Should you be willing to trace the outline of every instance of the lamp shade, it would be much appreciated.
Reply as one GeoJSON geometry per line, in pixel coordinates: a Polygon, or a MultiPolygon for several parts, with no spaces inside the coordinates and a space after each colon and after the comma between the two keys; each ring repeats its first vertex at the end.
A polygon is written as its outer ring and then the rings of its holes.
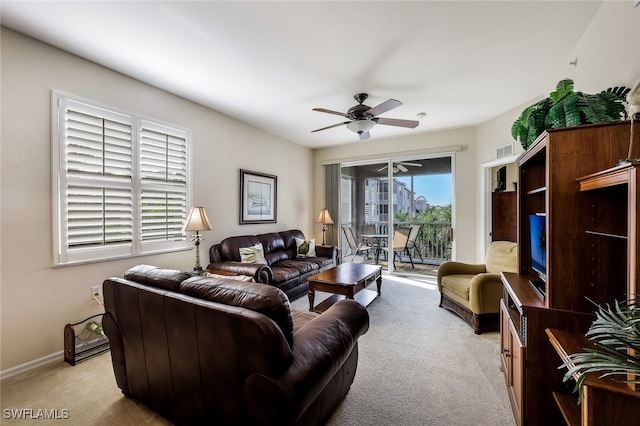
{"type": "Polygon", "coordinates": [[[204,207],[192,207],[184,227],[182,231],[202,231],[211,230],[212,226],[206,214],[204,207]]]}
{"type": "Polygon", "coordinates": [[[332,224],[334,223],[330,215],[328,210],[326,208],[321,210],[319,217],[318,215],[317,223],[325,224],[332,224]]]}
{"type": "Polygon", "coordinates": [[[371,120],[363,119],[359,119],[361,120],[357,120],[349,122],[346,127],[350,130],[356,133],[362,133],[367,132],[375,126],[376,122],[371,120]]]}

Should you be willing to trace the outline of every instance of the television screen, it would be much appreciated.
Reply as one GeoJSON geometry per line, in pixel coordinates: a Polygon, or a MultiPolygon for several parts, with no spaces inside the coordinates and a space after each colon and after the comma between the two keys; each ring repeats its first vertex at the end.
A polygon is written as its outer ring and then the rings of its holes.
{"type": "Polygon", "coordinates": [[[538,274],[542,280],[546,281],[546,265],[547,261],[546,250],[546,218],[544,214],[530,214],[530,231],[531,253],[531,263],[532,267],[538,274]]]}

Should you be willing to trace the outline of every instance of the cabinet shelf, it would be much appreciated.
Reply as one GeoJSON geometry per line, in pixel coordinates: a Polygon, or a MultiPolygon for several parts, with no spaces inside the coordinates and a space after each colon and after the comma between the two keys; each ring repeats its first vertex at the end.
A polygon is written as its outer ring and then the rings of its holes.
{"type": "Polygon", "coordinates": [[[585,233],[592,235],[607,237],[619,239],[628,240],[628,236],[627,235],[623,235],[610,233],[596,231],[586,230],[585,233]]]}
{"type": "Polygon", "coordinates": [[[545,193],[547,189],[546,186],[542,186],[544,187],[535,188],[531,190],[527,191],[527,195],[530,195],[541,194],[545,193]]]}
{"type": "Polygon", "coordinates": [[[577,398],[569,395],[563,394],[557,392],[553,392],[554,399],[559,407],[564,419],[568,426],[580,426],[581,422],[581,416],[577,398]]]}
{"type": "MultiPolygon", "coordinates": [[[[555,392],[553,393],[554,399],[568,426],[577,426],[581,425],[592,426],[604,424],[613,425],[619,425],[634,424],[640,414],[640,392],[635,391],[625,384],[612,377],[599,378],[597,373],[590,373],[583,384],[583,399],[579,407],[576,397],[555,392]]],[[[551,344],[563,362],[567,362],[571,354],[584,351],[584,348],[596,348],[583,335],[555,329],[545,329],[546,333],[551,344]]]]}

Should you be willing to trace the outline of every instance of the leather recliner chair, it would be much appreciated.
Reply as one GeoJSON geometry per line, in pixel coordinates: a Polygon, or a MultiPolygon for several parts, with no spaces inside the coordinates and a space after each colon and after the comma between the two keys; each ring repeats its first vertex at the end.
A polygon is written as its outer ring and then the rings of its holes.
{"type": "Polygon", "coordinates": [[[358,358],[357,339],[369,329],[369,318],[366,309],[353,300],[342,300],[321,314],[292,310],[285,293],[272,286],[220,278],[193,277],[182,271],[161,269],[146,265],[140,265],[127,271],[124,278],[108,278],[103,285],[105,308],[103,328],[110,341],[112,361],[117,384],[125,395],[139,401],[177,425],[320,425],[325,423],[350,388],[355,376],[358,358]]]}
{"type": "Polygon", "coordinates": [[[499,326],[500,299],[503,295],[503,286],[500,276],[500,272],[517,272],[517,243],[506,241],[495,241],[490,244],[485,259],[485,264],[471,264],[451,261],[445,262],[438,268],[437,283],[441,296],[439,306],[448,309],[460,316],[471,325],[477,335],[485,331],[497,330],[499,326]]]}

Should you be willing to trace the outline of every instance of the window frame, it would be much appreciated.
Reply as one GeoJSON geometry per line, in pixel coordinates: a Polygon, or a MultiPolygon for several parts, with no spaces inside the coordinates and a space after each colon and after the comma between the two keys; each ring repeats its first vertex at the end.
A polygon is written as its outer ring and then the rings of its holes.
{"type": "Polygon", "coordinates": [[[186,250],[192,248],[184,230],[178,240],[143,241],[142,226],[142,197],[144,192],[149,190],[184,195],[184,212],[181,219],[185,220],[192,205],[192,131],[188,128],[102,104],[54,90],[51,97],[52,125],[52,219],[53,267],[98,262],[186,250]],[[82,104],[90,109],[105,111],[105,115],[119,117],[131,120],[131,183],[117,182],[114,187],[131,188],[131,214],[132,236],[130,243],[78,248],[69,248],[68,241],[67,216],[67,197],[68,177],[66,167],[67,154],[66,121],[67,103],[82,104]],[[185,158],[184,157],[185,177],[184,184],[172,182],[143,182],[141,169],[142,155],[142,134],[144,126],[163,131],[175,137],[184,138],[185,158]]]}

